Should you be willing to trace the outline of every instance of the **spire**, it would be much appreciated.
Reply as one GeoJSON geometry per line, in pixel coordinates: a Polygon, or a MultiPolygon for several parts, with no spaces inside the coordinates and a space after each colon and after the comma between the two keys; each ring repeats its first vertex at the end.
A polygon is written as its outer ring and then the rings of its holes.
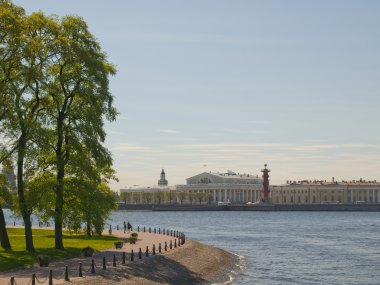
{"type": "Polygon", "coordinates": [[[162,169],[160,177],[160,181],[159,179],[158,184],[160,186],[167,186],[168,184],[168,182],[165,177],[165,172],[163,168],[162,169]]]}

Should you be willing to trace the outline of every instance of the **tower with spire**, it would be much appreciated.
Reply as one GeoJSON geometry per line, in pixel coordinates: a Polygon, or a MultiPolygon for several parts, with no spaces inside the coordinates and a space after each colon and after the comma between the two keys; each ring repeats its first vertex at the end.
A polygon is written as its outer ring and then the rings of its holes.
{"type": "Polygon", "coordinates": [[[158,186],[167,186],[168,184],[168,182],[165,177],[165,173],[164,169],[162,169],[160,177],[160,180],[158,180],[158,186]]]}

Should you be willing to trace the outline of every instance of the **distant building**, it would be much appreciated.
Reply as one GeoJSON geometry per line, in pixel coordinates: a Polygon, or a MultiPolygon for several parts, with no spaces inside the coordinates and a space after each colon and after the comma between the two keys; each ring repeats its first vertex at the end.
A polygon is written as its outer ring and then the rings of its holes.
{"type": "Polygon", "coordinates": [[[164,169],[162,169],[160,177],[160,180],[158,180],[158,186],[164,186],[164,187],[168,185],[168,182],[165,177],[165,173],[164,169]]]}
{"type": "Polygon", "coordinates": [[[349,204],[356,203],[380,203],[380,183],[373,181],[362,181],[340,182],[334,181],[330,182],[324,181],[305,181],[296,182],[294,181],[282,186],[270,186],[272,203],[277,204],[312,204],[335,203],[345,203],[349,204]]]}
{"type": "Polygon", "coordinates": [[[222,172],[204,172],[190,177],[186,179],[187,184],[168,187],[164,171],[162,168],[161,178],[158,182],[158,186],[121,189],[119,193],[129,193],[131,203],[152,203],[155,201],[161,203],[170,203],[174,202],[183,203],[192,203],[195,197],[203,196],[203,203],[229,202],[238,204],[247,203],[261,202],[265,200],[264,184],[268,185],[267,194],[269,203],[278,204],[313,204],[336,203],[358,204],[359,203],[380,203],[380,183],[376,181],[366,181],[362,179],[348,182],[346,181],[338,182],[333,178],[331,183],[324,180],[310,181],[306,180],[300,181],[289,181],[284,185],[269,185],[269,180],[265,183],[262,178],[257,175],[236,173],[232,171],[222,172]]]}
{"type": "Polygon", "coordinates": [[[262,184],[262,179],[256,175],[246,174],[240,174],[229,170],[226,172],[204,172],[191,177],[186,179],[187,185],[198,184],[253,184],[257,185],[258,184],[262,184]]]}
{"type": "Polygon", "coordinates": [[[249,174],[240,174],[229,170],[226,172],[204,172],[186,179],[187,185],[177,185],[176,189],[179,192],[198,193],[202,193],[209,197],[211,202],[229,202],[234,203],[255,202],[261,199],[263,179],[257,175],[249,174]]]}

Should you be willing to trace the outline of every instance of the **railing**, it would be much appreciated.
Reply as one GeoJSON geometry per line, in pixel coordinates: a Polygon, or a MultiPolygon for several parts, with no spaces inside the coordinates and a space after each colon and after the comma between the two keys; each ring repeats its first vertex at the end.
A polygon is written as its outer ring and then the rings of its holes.
{"type": "MultiPolygon", "coordinates": [[[[148,258],[150,254],[153,255],[160,254],[172,250],[185,244],[186,239],[184,233],[169,229],[154,228],[143,226],[144,227],[137,226],[137,232],[146,232],[174,237],[163,244],[160,243],[151,245],[153,247],[146,246],[144,253],[141,246],[137,254],[132,250],[128,255],[126,252],[119,253],[122,255],[113,254],[112,260],[107,261],[106,256],[102,255],[101,263],[97,262],[93,257],[90,263],[85,265],[80,262],[75,268],[71,268],[67,265],[58,274],[52,270],[49,270],[48,275],[44,277],[37,277],[37,273],[32,274],[31,278],[27,284],[30,285],[43,284],[54,285],[54,280],[63,279],[66,281],[70,281],[70,277],[85,277],[86,275],[96,275],[98,271],[103,272],[109,267],[125,266],[127,263],[135,261],[135,254],[137,259],[140,260],[144,258],[142,257],[148,258]]],[[[18,285],[15,277],[11,277],[7,285],[18,285]]],[[[112,227],[110,224],[109,233],[112,234],[112,227]]],[[[115,227],[119,230],[119,225],[115,227]]]]}

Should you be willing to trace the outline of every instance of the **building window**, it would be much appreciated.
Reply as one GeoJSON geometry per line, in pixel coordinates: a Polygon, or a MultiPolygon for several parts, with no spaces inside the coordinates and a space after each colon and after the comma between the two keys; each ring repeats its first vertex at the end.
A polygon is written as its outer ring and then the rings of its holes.
{"type": "Polygon", "coordinates": [[[313,203],[316,203],[316,197],[314,195],[312,201],[313,199],[313,203]]]}

